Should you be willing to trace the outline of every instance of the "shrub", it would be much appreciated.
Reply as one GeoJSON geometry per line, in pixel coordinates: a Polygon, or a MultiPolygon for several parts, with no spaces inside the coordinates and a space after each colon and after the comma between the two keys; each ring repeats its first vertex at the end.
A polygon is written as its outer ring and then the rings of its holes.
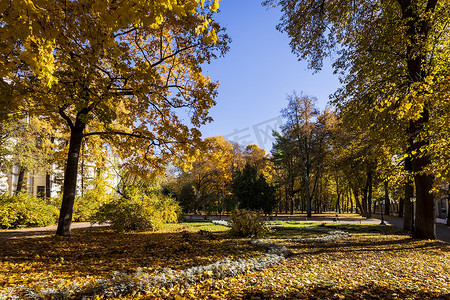
{"type": "Polygon", "coordinates": [[[174,198],[168,195],[156,194],[151,195],[156,198],[155,205],[156,210],[159,211],[160,215],[162,219],[163,223],[175,223],[183,218],[182,210],[178,203],[174,198]]]}
{"type": "Polygon", "coordinates": [[[177,221],[181,210],[177,203],[171,197],[153,193],[147,194],[136,188],[131,188],[126,190],[123,196],[115,199],[109,203],[103,204],[93,218],[92,223],[110,223],[112,229],[120,232],[124,231],[143,230],[148,230],[155,231],[161,229],[164,223],[177,221]]]}
{"type": "Polygon", "coordinates": [[[111,193],[112,190],[108,187],[108,178],[103,174],[101,174],[88,183],[93,187],[86,191],[83,197],[76,197],[74,205],[73,220],[78,222],[83,221],[91,221],[101,205],[108,203],[112,200],[113,196],[111,193]]]}
{"type": "Polygon", "coordinates": [[[0,196],[0,228],[6,229],[11,228],[33,227],[46,226],[56,223],[58,215],[58,210],[55,206],[45,203],[43,199],[36,198],[26,193],[19,193],[18,195],[10,196],[0,196]]]}
{"type": "Polygon", "coordinates": [[[259,213],[243,209],[239,210],[235,209],[232,213],[230,218],[231,228],[230,232],[233,235],[241,237],[258,237],[263,235],[269,231],[269,228],[264,221],[262,216],[259,213]]]}

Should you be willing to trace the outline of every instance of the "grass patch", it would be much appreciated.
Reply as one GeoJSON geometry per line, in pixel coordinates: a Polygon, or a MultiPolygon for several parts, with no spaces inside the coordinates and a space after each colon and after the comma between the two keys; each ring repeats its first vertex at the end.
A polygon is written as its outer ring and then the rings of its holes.
{"type": "Polygon", "coordinates": [[[219,225],[214,224],[209,221],[210,222],[194,221],[190,222],[185,222],[177,224],[165,224],[163,229],[161,232],[185,231],[192,232],[197,232],[202,230],[204,231],[219,232],[223,232],[229,230],[229,228],[225,226],[219,225]]]}
{"type": "Polygon", "coordinates": [[[351,233],[372,233],[391,234],[395,234],[403,232],[401,229],[395,226],[386,225],[370,224],[349,224],[332,222],[328,223],[320,222],[312,222],[286,221],[268,221],[270,227],[271,226],[292,227],[293,229],[298,228],[320,229],[324,229],[345,231],[351,233]]]}
{"type": "Polygon", "coordinates": [[[291,221],[283,221],[277,220],[275,221],[267,221],[270,227],[271,226],[277,226],[299,228],[313,228],[325,223],[315,222],[311,222],[291,221]]]}
{"type": "Polygon", "coordinates": [[[325,233],[303,230],[292,230],[296,228],[292,226],[292,229],[279,229],[271,230],[271,231],[267,236],[268,239],[279,240],[294,238],[298,239],[300,238],[304,239],[305,238],[313,238],[326,235],[325,233]]]}
{"type": "Polygon", "coordinates": [[[336,217],[337,214],[338,218],[338,219],[355,220],[363,220],[367,218],[361,216],[361,215],[353,213],[343,213],[329,212],[325,212],[323,213],[313,213],[311,217],[307,218],[307,214],[306,213],[284,214],[277,214],[277,217],[306,220],[306,217],[308,220],[323,219],[331,219],[336,217]]]}

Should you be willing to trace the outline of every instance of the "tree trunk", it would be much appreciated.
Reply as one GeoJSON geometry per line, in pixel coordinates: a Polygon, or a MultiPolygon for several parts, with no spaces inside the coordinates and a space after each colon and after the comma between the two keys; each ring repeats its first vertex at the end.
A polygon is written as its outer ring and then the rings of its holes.
{"type": "Polygon", "coordinates": [[[51,175],[50,173],[46,173],[46,183],[45,188],[46,186],[45,193],[45,197],[47,198],[51,198],[51,175]]]}
{"type": "Polygon", "coordinates": [[[447,220],[446,225],[449,226],[450,226],[450,184],[448,185],[447,198],[447,211],[446,209],[447,215],[447,220]]]}
{"type": "Polygon", "coordinates": [[[341,212],[341,193],[338,193],[337,204],[338,213],[340,214],[341,212]]]}
{"type": "Polygon", "coordinates": [[[352,198],[351,191],[349,188],[348,195],[350,203],[350,213],[353,213],[353,203],[352,198]]]}
{"type": "Polygon", "coordinates": [[[368,185],[369,183],[368,189],[368,193],[367,204],[368,208],[367,213],[367,218],[371,218],[371,211],[370,209],[372,205],[372,192],[373,188],[372,179],[372,171],[369,171],[367,175],[368,177],[368,185]]]}
{"type": "Polygon", "coordinates": [[[363,192],[362,206],[363,212],[362,216],[365,217],[369,218],[370,214],[370,208],[371,208],[368,204],[369,188],[371,184],[370,182],[371,180],[371,175],[369,171],[367,173],[367,177],[365,186],[363,192]]]}
{"type": "Polygon", "coordinates": [[[404,210],[404,206],[405,200],[403,197],[399,199],[398,215],[398,217],[402,217],[404,216],[403,212],[404,210]]]}
{"type": "Polygon", "coordinates": [[[432,176],[418,172],[423,170],[424,167],[430,164],[428,156],[413,159],[413,165],[415,173],[416,197],[416,209],[415,226],[414,237],[421,239],[436,239],[435,209],[435,205],[433,196],[430,192],[432,188],[433,182],[432,176]]]}
{"type": "Polygon", "coordinates": [[[412,204],[410,200],[411,196],[412,198],[414,194],[414,188],[410,182],[409,182],[405,184],[405,195],[404,210],[403,225],[403,229],[409,231],[413,230],[412,229],[412,204]]]}
{"type": "MultiPolygon", "coordinates": [[[[416,214],[414,220],[415,229],[413,237],[421,239],[436,239],[435,208],[434,198],[431,192],[433,183],[433,177],[423,172],[423,171],[431,162],[429,154],[425,153],[426,154],[412,155],[411,162],[414,175],[414,179],[416,190],[416,214]]],[[[419,150],[424,148],[429,143],[427,139],[423,139],[417,138],[424,129],[424,127],[429,121],[429,112],[425,107],[420,118],[415,121],[410,121],[409,130],[410,135],[409,142],[409,149],[411,149],[411,154],[420,152],[419,150]]]]}
{"type": "Polygon", "coordinates": [[[390,204],[389,193],[389,189],[388,182],[386,181],[384,182],[385,196],[384,200],[385,202],[384,213],[386,216],[390,215],[390,204]]]}
{"type": "Polygon", "coordinates": [[[314,180],[313,190],[312,190],[310,198],[311,204],[311,210],[313,209],[313,205],[312,205],[314,200],[317,200],[316,193],[317,193],[317,189],[319,174],[317,171],[317,173],[314,180]]]}
{"type": "MultiPolygon", "coordinates": [[[[50,173],[46,173],[46,183],[45,187],[46,187],[45,193],[45,197],[47,198],[51,198],[51,186],[52,184],[51,179],[51,175],[50,173]]],[[[50,139],[51,143],[54,143],[54,139],[56,139],[52,136],[50,139]]]]}
{"type": "Polygon", "coordinates": [[[309,171],[307,166],[306,165],[304,172],[304,179],[305,189],[306,201],[306,205],[307,217],[311,217],[312,216],[311,209],[311,204],[310,185],[310,176],[309,171]]]}
{"type": "Polygon", "coordinates": [[[363,217],[364,215],[364,213],[363,208],[360,201],[359,200],[359,195],[357,189],[355,189],[354,192],[356,206],[359,211],[359,215],[360,213],[363,217]]]}
{"type": "Polygon", "coordinates": [[[293,215],[294,213],[295,206],[295,202],[294,195],[295,195],[294,191],[295,179],[293,178],[291,178],[289,188],[289,202],[290,214],[293,215]]]}
{"type": "Polygon", "coordinates": [[[70,229],[72,220],[74,201],[75,201],[78,167],[80,152],[85,125],[77,115],[77,117],[75,125],[71,127],[71,132],[68,156],[67,161],[64,178],[63,195],[62,204],[61,206],[56,235],[63,236],[70,236],[71,231],[70,229]]]}
{"type": "Polygon", "coordinates": [[[294,214],[295,202],[294,196],[293,195],[289,198],[291,199],[290,204],[290,214],[292,215],[294,214]]]}
{"type": "Polygon", "coordinates": [[[22,191],[24,182],[24,177],[26,170],[24,167],[20,166],[19,169],[18,179],[15,193],[16,195],[22,191]]]}
{"type": "Polygon", "coordinates": [[[403,229],[409,231],[413,230],[412,229],[412,205],[410,200],[414,195],[414,189],[412,180],[409,178],[412,173],[413,169],[412,163],[410,155],[411,155],[411,147],[408,147],[406,151],[407,156],[408,155],[405,159],[404,168],[407,173],[408,177],[404,187],[405,191],[404,190],[405,194],[404,211],[403,209],[404,214],[404,218],[403,229]]]}
{"type": "Polygon", "coordinates": [[[341,213],[340,208],[340,185],[338,176],[335,173],[336,190],[337,196],[336,207],[336,211],[340,213],[341,213]]]}
{"type": "Polygon", "coordinates": [[[287,185],[285,187],[284,208],[285,214],[289,213],[288,212],[289,206],[289,193],[287,185]]]}
{"type": "MultiPolygon", "coordinates": [[[[405,5],[401,5],[402,14],[402,18],[406,23],[406,39],[405,41],[407,70],[411,83],[421,83],[428,77],[427,70],[429,59],[427,56],[426,42],[429,37],[432,19],[424,18],[420,17],[416,10],[416,6],[407,1],[405,5]]],[[[426,174],[422,173],[426,166],[430,165],[430,158],[428,153],[422,153],[421,156],[413,156],[412,161],[416,191],[416,216],[415,221],[416,229],[413,237],[424,239],[435,239],[436,235],[434,200],[430,192],[432,188],[433,178],[426,174]]],[[[429,122],[429,113],[426,104],[419,119],[415,120],[410,120],[408,131],[409,135],[409,145],[412,152],[420,153],[421,148],[426,146],[428,142],[426,131],[426,126],[429,122]]],[[[424,14],[432,14],[435,9],[438,2],[437,0],[431,0],[427,2],[424,14]]]]}

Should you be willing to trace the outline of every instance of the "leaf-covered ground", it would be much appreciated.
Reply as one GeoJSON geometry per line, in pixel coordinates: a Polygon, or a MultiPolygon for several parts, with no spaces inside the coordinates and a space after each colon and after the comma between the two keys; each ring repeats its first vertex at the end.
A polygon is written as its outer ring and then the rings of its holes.
{"type": "Polygon", "coordinates": [[[15,239],[0,243],[0,287],[7,287],[25,284],[31,284],[40,280],[48,280],[52,283],[62,279],[67,280],[79,279],[84,277],[101,278],[110,277],[113,271],[129,273],[134,272],[137,268],[141,268],[148,272],[163,268],[182,269],[194,266],[208,264],[224,258],[234,259],[252,257],[260,254],[262,250],[252,246],[244,240],[228,238],[226,232],[227,228],[222,226],[216,226],[210,223],[191,223],[185,224],[168,226],[164,232],[150,233],[145,232],[120,234],[105,228],[95,228],[73,231],[70,238],[57,237],[53,235],[42,237],[23,239],[15,239]]]}
{"type": "MultiPolygon", "coordinates": [[[[168,289],[155,289],[151,294],[129,297],[123,299],[152,299],[156,298],[189,299],[205,298],[210,299],[403,299],[450,299],[450,245],[437,241],[418,241],[398,232],[390,226],[335,224],[310,224],[309,227],[328,228],[347,231],[351,234],[345,239],[325,243],[313,242],[303,243],[287,241],[289,237],[314,237],[314,233],[295,230],[276,231],[267,238],[272,242],[289,247],[293,254],[282,263],[264,270],[218,280],[208,279],[189,287],[176,286],[168,289]]],[[[246,239],[232,239],[224,231],[225,227],[196,223],[173,226],[163,233],[142,233],[118,234],[106,229],[75,231],[72,237],[67,239],[52,236],[12,240],[0,243],[0,288],[22,284],[30,285],[44,279],[54,282],[61,279],[78,281],[110,277],[113,271],[133,272],[140,266],[150,273],[160,268],[184,269],[193,266],[208,264],[224,258],[236,259],[254,257],[266,251],[249,244],[246,239]]]]}
{"type": "MultiPolygon", "coordinates": [[[[188,298],[198,298],[202,296],[209,298],[284,299],[450,299],[450,245],[437,241],[416,241],[405,235],[399,235],[393,227],[385,227],[373,225],[335,225],[331,227],[350,232],[350,236],[343,240],[327,243],[309,243],[303,244],[278,241],[290,248],[295,253],[283,263],[260,272],[254,272],[234,278],[229,278],[211,283],[207,283],[182,291],[180,296],[188,298]]],[[[181,292],[173,289],[172,294],[181,292]]]]}

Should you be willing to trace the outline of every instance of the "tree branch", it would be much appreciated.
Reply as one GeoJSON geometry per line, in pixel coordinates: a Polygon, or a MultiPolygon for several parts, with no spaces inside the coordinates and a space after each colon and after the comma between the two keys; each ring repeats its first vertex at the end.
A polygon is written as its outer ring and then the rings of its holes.
{"type": "Polygon", "coordinates": [[[66,121],[69,126],[71,130],[75,127],[72,121],[69,117],[65,112],[64,110],[67,108],[67,105],[63,105],[65,106],[59,107],[59,113],[64,120],[66,121]]]}
{"type": "Polygon", "coordinates": [[[169,59],[177,55],[182,52],[187,50],[198,46],[200,44],[194,44],[196,45],[187,46],[183,48],[177,50],[173,53],[172,54],[160,59],[160,60],[152,64],[151,63],[151,67],[155,67],[164,62],[168,59],[169,59]]]}
{"type": "Polygon", "coordinates": [[[116,131],[105,131],[101,132],[92,132],[86,133],[82,136],[85,137],[96,135],[119,135],[136,138],[146,139],[152,142],[152,144],[156,146],[160,146],[170,144],[179,144],[188,143],[187,141],[183,142],[184,141],[164,141],[160,139],[143,135],[141,134],[135,133],[131,133],[116,131]]]}

